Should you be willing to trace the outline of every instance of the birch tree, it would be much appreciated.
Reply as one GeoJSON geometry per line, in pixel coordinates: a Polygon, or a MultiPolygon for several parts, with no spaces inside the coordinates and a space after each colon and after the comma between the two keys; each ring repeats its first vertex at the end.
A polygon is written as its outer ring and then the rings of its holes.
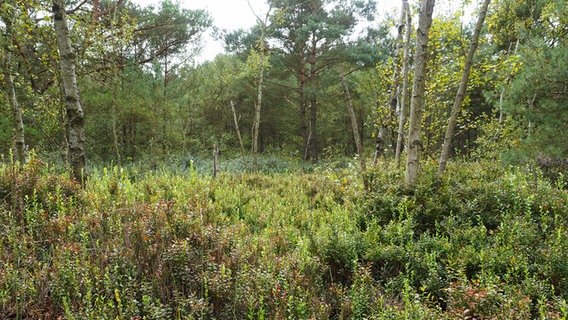
{"type": "MultiPolygon", "coordinates": [[[[392,83],[389,96],[387,110],[390,115],[394,116],[395,113],[400,110],[400,78],[401,80],[400,67],[401,56],[403,45],[403,38],[405,26],[405,17],[404,0],[397,28],[396,48],[394,54],[392,66],[393,70],[392,77],[392,83]]],[[[389,131],[384,121],[380,126],[376,136],[375,154],[373,161],[375,164],[380,156],[384,154],[387,143],[388,145],[387,136],[387,132],[389,131]]]]}
{"type": "Polygon", "coordinates": [[[489,4],[491,0],[484,0],[481,7],[480,11],[471,40],[468,52],[466,58],[461,80],[451,112],[439,161],[439,166],[438,170],[439,174],[444,174],[450,151],[453,137],[458,115],[461,109],[465,96],[467,86],[469,79],[471,67],[473,63],[473,58],[478,46],[480,33],[486,16],[489,4]]]}
{"type": "Polygon", "coordinates": [[[27,163],[27,149],[25,143],[24,124],[22,114],[22,109],[19,103],[16,95],[14,82],[12,76],[12,70],[11,53],[7,47],[4,56],[4,74],[8,99],[12,110],[12,118],[14,130],[14,143],[16,160],[21,163],[27,163]]]}
{"type": "Polygon", "coordinates": [[[258,168],[259,138],[263,92],[265,69],[267,68],[268,60],[266,41],[268,24],[268,21],[272,7],[271,4],[263,20],[255,13],[250,1],[247,1],[257,20],[260,31],[260,37],[258,41],[258,52],[253,52],[252,57],[258,61],[258,76],[257,97],[257,101],[255,105],[255,113],[253,125],[253,144],[252,148],[253,154],[253,167],[256,172],[258,168]]]}
{"type": "Polygon", "coordinates": [[[84,175],[85,163],[85,151],[84,114],[78,87],[77,84],[75,55],[71,46],[65,6],[65,0],[53,0],[53,4],[52,11],[55,31],[59,54],[60,80],[62,84],[66,110],[68,150],[69,160],[72,177],[81,182],[84,175]]]}
{"type": "Polygon", "coordinates": [[[425,97],[424,97],[426,77],[426,71],[428,56],[428,50],[429,32],[432,22],[432,18],[435,0],[422,0],[421,2],[416,40],[414,68],[414,77],[411,102],[409,129],[409,145],[406,163],[405,188],[408,188],[414,185],[418,177],[420,166],[420,157],[422,149],[421,135],[423,110],[425,97]]]}
{"type": "Polygon", "coordinates": [[[406,106],[408,102],[409,92],[408,87],[409,81],[409,77],[410,43],[412,31],[411,14],[408,2],[408,0],[402,0],[402,6],[403,14],[405,18],[405,30],[402,69],[402,91],[400,94],[399,127],[398,125],[397,142],[395,152],[395,161],[398,167],[400,162],[404,139],[404,129],[407,117],[407,110],[406,106]]]}

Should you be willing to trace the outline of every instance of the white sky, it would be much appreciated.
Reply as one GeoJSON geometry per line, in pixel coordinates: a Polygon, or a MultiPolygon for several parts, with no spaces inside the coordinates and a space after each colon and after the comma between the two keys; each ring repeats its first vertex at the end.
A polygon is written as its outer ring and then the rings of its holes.
{"type": "MultiPolygon", "coordinates": [[[[183,7],[191,9],[205,9],[209,11],[214,20],[213,25],[221,29],[234,30],[241,28],[246,29],[252,27],[255,23],[255,17],[246,0],[178,0],[183,7]]],[[[210,35],[205,37],[203,43],[204,47],[200,57],[198,57],[198,61],[210,60],[218,54],[223,52],[222,43],[215,41],[210,35]]],[[[377,0],[378,14],[399,9],[401,5],[401,0],[377,0]]],[[[250,4],[255,10],[256,14],[262,17],[265,15],[267,8],[265,0],[250,0],[250,4]]],[[[157,4],[158,0],[130,0],[141,5],[157,4]]]]}

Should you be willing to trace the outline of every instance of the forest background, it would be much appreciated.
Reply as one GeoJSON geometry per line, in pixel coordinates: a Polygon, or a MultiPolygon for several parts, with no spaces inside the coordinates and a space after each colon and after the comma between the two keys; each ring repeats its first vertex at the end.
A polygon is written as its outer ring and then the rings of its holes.
{"type": "Polygon", "coordinates": [[[264,11],[256,9],[257,22],[250,30],[214,31],[227,51],[204,63],[195,63],[203,34],[214,27],[206,10],[191,10],[168,0],[144,8],[128,1],[0,0],[2,67],[0,105],[0,318],[16,319],[466,319],[566,319],[568,315],[568,200],[566,133],[568,129],[568,2],[560,0],[401,1],[402,10],[392,15],[377,15],[374,0],[268,0],[264,11]]]}
{"type": "MultiPolygon", "coordinates": [[[[322,158],[352,157],[357,152],[340,76],[344,73],[365,155],[393,157],[395,153],[402,96],[402,40],[396,29],[406,23],[395,17],[372,21],[376,17],[374,1],[329,3],[314,11],[304,3],[272,2],[270,12],[260,13],[258,24],[251,29],[217,33],[226,45],[227,52],[201,64],[194,63],[201,35],[211,27],[211,19],[206,11],[183,9],[180,4],[166,1],[151,7],[140,7],[131,3],[96,2],[100,9],[94,10],[92,4],[68,4],[71,42],[76,56],[77,79],[84,111],[85,149],[89,163],[121,165],[125,163],[147,164],[152,167],[169,160],[179,163],[212,159],[213,146],[217,144],[224,159],[253,154],[279,155],[291,159],[317,162],[322,158]],[[262,116],[255,134],[257,106],[262,116]],[[241,149],[235,123],[242,138],[241,149]]],[[[481,157],[504,157],[509,161],[522,161],[542,156],[558,159],[566,156],[565,131],[565,6],[561,1],[509,2],[492,3],[482,33],[451,147],[451,154],[462,159],[481,157]]],[[[48,7],[46,3],[18,1],[16,6],[4,0],[2,8],[4,39],[4,70],[11,73],[25,133],[25,146],[53,162],[66,158],[68,144],[65,109],[59,78],[58,55],[48,7]]],[[[464,4],[451,10],[437,10],[430,34],[422,136],[422,148],[426,158],[438,159],[451,108],[454,101],[475,19],[464,17],[464,4]]],[[[0,152],[7,156],[14,145],[16,128],[8,90],[3,90],[0,152]]],[[[411,12],[417,14],[418,4],[412,3],[411,12]]],[[[412,68],[413,54],[411,49],[408,61],[412,68]]]]}

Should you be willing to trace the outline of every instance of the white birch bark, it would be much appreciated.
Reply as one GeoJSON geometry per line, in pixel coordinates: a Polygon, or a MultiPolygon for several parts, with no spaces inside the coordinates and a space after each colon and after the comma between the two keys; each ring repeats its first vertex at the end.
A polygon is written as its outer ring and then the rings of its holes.
{"type": "Polygon", "coordinates": [[[425,99],[424,95],[428,54],[429,31],[432,23],[432,18],[435,0],[421,0],[418,29],[417,30],[414,69],[414,77],[410,113],[408,151],[406,163],[405,187],[409,188],[415,184],[419,174],[420,166],[420,158],[422,150],[421,134],[422,128],[423,107],[425,99]]]}
{"type": "Polygon", "coordinates": [[[475,27],[471,40],[466,58],[461,80],[451,112],[439,161],[438,173],[442,175],[445,171],[451,148],[452,141],[454,133],[458,115],[461,109],[464,100],[474,56],[478,46],[480,33],[486,16],[489,4],[491,0],[484,0],[475,27]]]}
{"type": "Polygon", "coordinates": [[[21,163],[26,163],[28,158],[27,149],[25,143],[24,125],[21,106],[18,102],[15,90],[15,88],[11,72],[12,68],[11,61],[11,53],[7,49],[4,58],[4,74],[5,78],[7,95],[9,100],[12,111],[12,117],[14,132],[14,143],[16,160],[21,163]]]}
{"type": "Polygon", "coordinates": [[[55,34],[59,51],[59,56],[60,76],[64,91],[64,96],[66,111],[66,119],[69,159],[72,177],[79,181],[83,180],[85,165],[85,153],[84,146],[85,142],[84,123],[84,115],[77,83],[75,67],[75,55],[72,49],[70,40],[65,8],[65,0],[53,0],[53,12],[55,34]]]}
{"type": "Polygon", "coordinates": [[[405,20],[405,31],[402,68],[402,91],[400,94],[400,106],[399,123],[397,137],[397,143],[395,151],[395,161],[398,167],[400,165],[402,149],[404,144],[404,129],[407,117],[407,107],[409,95],[408,87],[409,83],[410,43],[412,31],[411,16],[408,0],[403,0],[402,4],[405,20]]]}

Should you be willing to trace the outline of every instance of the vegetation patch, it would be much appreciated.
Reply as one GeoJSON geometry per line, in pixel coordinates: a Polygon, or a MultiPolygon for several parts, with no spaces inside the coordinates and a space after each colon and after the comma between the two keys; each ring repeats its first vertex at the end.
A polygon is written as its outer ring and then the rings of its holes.
{"type": "Polygon", "coordinates": [[[135,175],[117,168],[94,171],[83,189],[36,159],[24,166],[2,164],[0,182],[1,236],[0,313],[2,318],[37,319],[143,319],[366,319],[416,319],[495,318],[520,319],[535,318],[562,319],[567,316],[568,274],[566,255],[568,248],[568,194],[534,169],[512,169],[491,163],[464,163],[451,165],[447,175],[440,179],[428,165],[414,193],[404,192],[398,168],[375,168],[369,173],[371,190],[366,193],[355,170],[323,171],[316,174],[266,174],[222,175],[215,180],[188,170],[185,175],[156,172],[135,175]]]}

